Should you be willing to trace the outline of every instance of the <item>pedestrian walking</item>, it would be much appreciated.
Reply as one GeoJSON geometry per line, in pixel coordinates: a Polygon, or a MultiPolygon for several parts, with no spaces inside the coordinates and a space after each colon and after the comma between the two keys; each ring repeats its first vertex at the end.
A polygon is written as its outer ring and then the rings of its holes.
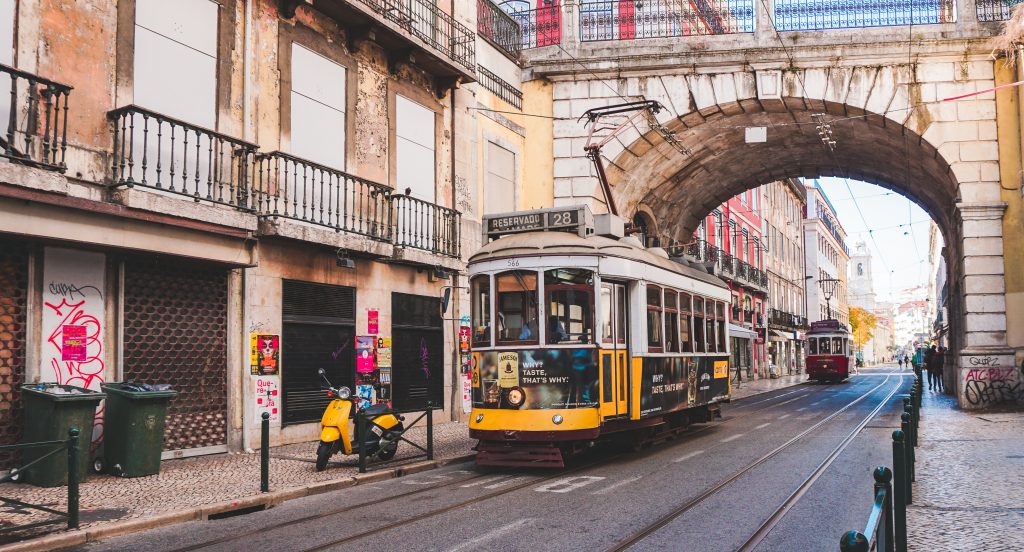
{"type": "Polygon", "coordinates": [[[903,371],[903,367],[904,361],[903,357],[899,357],[898,361],[901,373],[903,371]]]}
{"type": "Polygon", "coordinates": [[[924,358],[923,367],[927,372],[928,390],[934,390],[935,384],[935,373],[933,370],[933,360],[937,353],[936,345],[933,345],[925,351],[924,358]]]}
{"type": "Polygon", "coordinates": [[[943,392],[943,369],[945,348],[940,348],[935,351],[930,360],[928,366],[930,385],[933,380],[935,389],[935,390],[941,393],[943,392]]]}

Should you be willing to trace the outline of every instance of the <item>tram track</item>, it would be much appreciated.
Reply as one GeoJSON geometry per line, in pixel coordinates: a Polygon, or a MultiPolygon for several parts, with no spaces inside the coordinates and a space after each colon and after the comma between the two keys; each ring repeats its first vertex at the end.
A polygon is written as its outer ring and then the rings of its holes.
{"type": "MultiPolygon", "coordinates": [[[[721,491],[740,478],[768,461],[826,424],[857,404],[865,400],[887,383],[892,376],[887,375],[883,381],[860,396],[746,466],[741,468],[699,494],[618,543],[607,549],[610,552],[618,552],[623,551],[642,541],[679,517],[721,491]]],[[[760,542],[824,471],[875,416],[899,390],[902,384],[902,377],[898,383],[869,415],[835,448],[829,456],[772,515],[762,525],[744,546],[751,545],[751,548],[741,548],[748,551],[760,542]]]]}
{"type": "MultiPolygon", "coordinates": [[[[355,504],[264,526],[183,547],[172,549],[167,552],[191,552],[306,523],[413,496],[494,476],[493,471],[401,493],[365,503],[355,504]]],[[[614,460],[631,453],[622,452],[598,458],[581,465],[475,497],[389,524],[337,539],[304,551],[309,552],[325,549],[357,540],[378,532],[396,529],[419,520],[426,519],[520,490],[535,485],[574,474],[614,460]]],[[[739,412],[718,424],[710,423],[699,428],[687,430],[677,435],[677,439],[692,437],[736,420],[740,420],[769,409],[827,391],[829,387],[822,387],[779,402],[772,402],[751,410],[739,412]]],[[[800,391],[791,391],[745,404],[735,403],[736,408],[758,405],[787,397],[800,391]]]]}

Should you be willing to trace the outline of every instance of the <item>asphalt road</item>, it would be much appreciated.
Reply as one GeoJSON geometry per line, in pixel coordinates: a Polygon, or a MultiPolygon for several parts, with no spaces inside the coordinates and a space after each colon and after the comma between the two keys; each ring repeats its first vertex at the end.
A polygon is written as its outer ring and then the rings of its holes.
{"type": "Polygon", "coordinates": [[[163,551],[206,550],[400,550],[404,551],[549,550],[672,550],[729,551],[742,549],[792,551],[837,550],[840,534],[850,529],[862,529],[872,506],[872,470],[879,465],[891,465],[891,431],[898,428],[902,403],[898,395],[909,391],[912,374],[889,367],[861,372],[847,383],[834,385],[805,384],[748,398],[724,407],[722,421],[694,426],[681,438],[637,452],[601,448],[574,459],[564,471],[485,470],[468,463],[326,494],[294,500],[269,510],[220,520],[180,524],[78,547],[82,551],[131,550],[163,551]],[[774,525],[753,542],[748,539],[799,489],[804,491],[774,525]],[[817,472],[818,477],[808,485],[806,479],[817,472]]]}

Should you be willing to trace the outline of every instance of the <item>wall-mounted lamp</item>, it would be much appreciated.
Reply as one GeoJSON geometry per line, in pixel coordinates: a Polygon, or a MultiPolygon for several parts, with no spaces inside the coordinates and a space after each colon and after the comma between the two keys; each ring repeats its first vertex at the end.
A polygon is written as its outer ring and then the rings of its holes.
{"type": "Polygon", "coordinates": [[[336,251],[336,266],[342,268],[351,269],[355,269],[355,263],[353,259],[349,256],[347,251],[341,248],[336,251]]]}

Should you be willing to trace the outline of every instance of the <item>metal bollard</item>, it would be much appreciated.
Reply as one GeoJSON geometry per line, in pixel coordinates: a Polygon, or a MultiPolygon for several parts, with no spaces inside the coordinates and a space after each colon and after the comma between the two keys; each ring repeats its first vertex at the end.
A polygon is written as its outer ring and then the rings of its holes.
{"type": "Polygon", "coordinates": [[[896,430],[892,432],[893,468],[893,509],[895,549],[900,552],[905,552],[907,548],[907,528],[906,509],[907,501],[906,496],[908,477],[905,455],[906,450],[903,430],[896,430]]]}
{"type": "Polygon", "coordinates": [[[73,427],[68,430],[67,450],[68,472],[68,529],[77,529],[79,526],[79,510],[80,496],[79,485],[80,481],[79,466],[79,438],[80,432],[78,428],[73,427]]]}
{"type": "Polygon", "coordinates": [[[881,538],[876,538],[876,544],[877,550],[887,552],[895,552],[894,541],[892,489],[892,471],[884,466],[880,466],[874,471],[873,476],[875,480],[874,490],[876,497],[883,488],[886,492],[882,510],[882,518],[879,523],[878,531],[881,535],[881,538]]]}
{"type": "Polygon", "coordinates": [[[909,451],[909,463],[911,467],[910,473],[912,481],[916,481],[915,465],[916,457],[916,452],[914,448],[914,442],[916,435],[916,429],[913,423],[913,416],[909,408],[903,413],[908,414],[909,419],[907,439],[910,444],[909,451]]]}
{"type": "Polygon", "coordinates": [[[432,417],[433,407],[428,401],[426,414],[427,422],[427,426],[426,430],[427,436],[427,460],[434,460],[433,439],[433,424],[432,417]]]}
{"type": "Polygon", "coordinates": [[[260,491],[265,493],[269,491],[269,436],[270,416],[270,412],[263,412],[261,424],[261,448],[260,452],[261,470],[261,476],[260,491]]]}
{"type": "Polygon", "coordinates": [[[365,446],[366,438],[364,437],[366,432],[366,419],[361,411],[356,414],[356,430],[357,442],[359,453],[359,473],[366,473],[366,455],[365,446]]]}
{"type": "Polygon", "coordinates": [[[907,476],[905,489],[906,497],[906,504],[912,504],[912,482],[914,479],[913,448],[909,438],[910,422],[910,417],[909,413],[905,412],[901,414],[901,429],[904,437],[903,439],[905,470],[907,476]]]}
{"type": "Polygon", "coordinates": [[[870,544],[866,536],[858,531],[852,530],[846,533],[841,537],[840,544],[840,548],[841,552],[869,552],[870,548],[870,544]]]}

